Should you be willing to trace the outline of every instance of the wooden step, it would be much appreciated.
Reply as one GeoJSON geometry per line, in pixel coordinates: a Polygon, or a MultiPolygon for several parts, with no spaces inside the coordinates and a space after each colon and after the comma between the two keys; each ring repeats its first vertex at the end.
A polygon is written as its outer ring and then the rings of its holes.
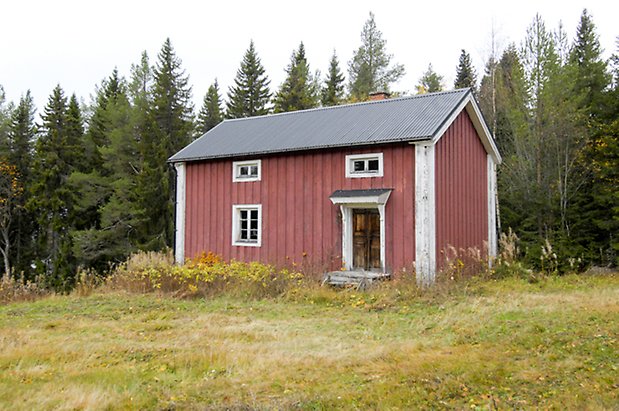
{"type": "Polygon", "coordinates": [[[354,286],[358,289],[364,289],[374,282],[379,280],[388,279],[390,275],[386,273],[362,271],[336,271],[325,273],[322,284],[326,284],[336,286],[354,286]]]}

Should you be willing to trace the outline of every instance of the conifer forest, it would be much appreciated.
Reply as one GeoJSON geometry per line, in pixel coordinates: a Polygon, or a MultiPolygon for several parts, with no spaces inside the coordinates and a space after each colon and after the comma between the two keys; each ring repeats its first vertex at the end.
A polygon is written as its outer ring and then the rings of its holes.
{"type": "MultiPolygon", "coordinates": [[[[303,42],[291,51],[290,60],[281,64],[286,76],[281,85],[272,85],[260,59],[259,50],[273,45],[249,43],[240,61],[234,82],[226,91],[213,79],[200,107],[194,107],[191,83],[170,39],[165,40],[157,56],[139,55],[127,74],[114,70],[96,86],[88,103],[83,96],[68,95],[59,84],[51,92],[44,107],[35,107],[30,91],[24,90],[20,101],[8,101],[0,84],[0,268],[4,275],[40,282],[57,291],[69,291],[74,286],[79,268],[102,274],[138,250],[161,250],[173,246],[174,232],[175,172],[166,159],[225,119],[246,117],[365,101],[373,91],[389,91],[394,98],[408,93],[392,89],[406,71],[391,54],[372,13],[362,28],[359,45],[350,61],[341,63],[335,50],[329,62],[308,62],[303,42]],[[313,68],[323,65],[329,69],[321,74],[313,68]]],[[[538,270],[550,253],[558,272],[581,271],[591,266],[616,266],[619,261],[619,39],[610,59],[604,58],[593,17],[584,9],[575,33],[548,28],[541,16],[535,16],[521,40],[491,52],[482,71],[477,72],[466,49],[454,57],[455,84],[445,84],[444,77],[429,65],[417,83],[406,86],[416,94],[471,87],[504,160],[498,169],[499,231],[515,233],[519,239],[519,255],[526,266],[538,270]]]]}

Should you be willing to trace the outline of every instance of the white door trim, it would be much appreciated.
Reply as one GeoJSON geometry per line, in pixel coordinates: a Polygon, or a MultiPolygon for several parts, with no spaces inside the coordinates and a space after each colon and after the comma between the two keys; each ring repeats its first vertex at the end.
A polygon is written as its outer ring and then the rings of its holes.
{"type": "Polygon", "coordinates": [[[353,248],[352,209],[378,209],[380,221],[380,249],[381,271],[386,272],[386,221],[385,216],[386,212],[385,207],[391,193],[391,189],[380,189],[378,190],[358,190],[358,195],[350,196],[342,196],[341,190],[336,191],[330,198],[333,204],[339,205],[342,218],[342,254],[343,268],[349,270],[353,270],[353,248]]]}

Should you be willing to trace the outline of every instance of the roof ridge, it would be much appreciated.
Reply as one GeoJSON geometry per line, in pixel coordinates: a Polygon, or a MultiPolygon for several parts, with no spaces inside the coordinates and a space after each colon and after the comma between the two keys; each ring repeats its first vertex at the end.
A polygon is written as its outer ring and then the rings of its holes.
{"type": "Polygon", "coordinates": [[[343,104],[339,105],[323,107],[317,107],[308,109],[291,111],[278,113],[274,113],[256,116],[228,119],[226,119],[222,122],[232,122],[248,120],[269,117],[292,115],[309,112],[346,108],[353,106],[358,106],[378,104],[413,99],[436,96],[446,94],[464,93],[465,94],[469,92],[472,88],[462,88],[451,90],[405,96],[404,96],[379,100],[372,100],[360,102],[343,104]]]}

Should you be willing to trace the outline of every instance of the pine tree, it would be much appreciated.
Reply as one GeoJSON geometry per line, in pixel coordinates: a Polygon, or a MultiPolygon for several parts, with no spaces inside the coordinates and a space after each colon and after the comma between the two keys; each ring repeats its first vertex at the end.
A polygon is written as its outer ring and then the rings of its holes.
{"type": "Polygon", "coordinates": [[[304,44],[301,42],[298,49],[293,52],[291,57],[291,61],[286,70],[287,76],[275,97],[274,112],[284,112],[300,110],[312,108],[318,106],[318,90],[313,76],[310,71],[305,52],[304,44]]]}
{"type": "Polygon", "coordinates": [[[344,84],[345,78],[339,67],[339,62],[335,50],[330,60],[328,73],[322,90],[321,101],[322,105],[326,107],[340,104],[343,100],[344,94],[344,84]]]}
{"type": "Polygon", "coordinates": [[[443,80],[443,76],[438,75],[433,69],[431,62],[427,69],[419,80],[419,84],[417,86],[417,93],[421,94],[442,91],[444,86],[442,84],[443,80]]]}
{"type": "Polygon", "coordinates": [[[404,66],[400,64],[391,65],[392,56],[386,52],[386,42],[382,37],[382,32],[378,30],[374,18],[374,14],[370,12],[369,18],[364,25],[361,34],[361,45],[354,54],[352,59],[349,63],[349,89],[350,95],[353,100],[363,100],[367,99],[369,94],[376,91],[383,91],[388,92],[391,84],[397,81],[404,75],[405,71],[404,66]]]}
{"type": "Polygon", "coordinates": [[[475,92],[476,88],[477,76],[474,68],[472,64],[470,55],[462,48],[461,53],[459,59],[459,63],[457,68],[456,77],[454,82],[454,86],[456,89],[465,88],[472,88],[475,92]]]}
{"type": "Polygon", "coordinates": [[[221,98],[217,78],[214,83],[210,85],[204,98],[203,105],[198,116],[198,134],[204,134],[217,125],[223,120],[223,116],[221,104],[221,98]]]}
{"type": "Polygon", "coordinates": [[[253,40],[252,40],[249,47],[244,56],[234,81],[234,85],[229,88],[226,114],[227,118],[241,118],[268,114],[270,110],[268,106],[271,96],[269,89],[270,82],[265,74],[265,70],[256,52],[253,40]]]}
{"type": "MultiPolygon", "coordinates": [[[[35,108],[31,94],[28,90],[25,96],[21,97],[19,104],[12,114],[9,135],[9,153],[8,157],[9,163],[15,166],[22,186],[26,187],[30,186],[33,150],[33,146],[36,134],[36,127],[34,122],[35,108]]],[[[25,190],[20,196],[11,230],[13,243],[12,264],[15,273],[25,273],[28,279],[34,251],[32,242],[35,220],[34,216],[25,209],[25,205],[28,200],[29,191],[25,190]]]]}

